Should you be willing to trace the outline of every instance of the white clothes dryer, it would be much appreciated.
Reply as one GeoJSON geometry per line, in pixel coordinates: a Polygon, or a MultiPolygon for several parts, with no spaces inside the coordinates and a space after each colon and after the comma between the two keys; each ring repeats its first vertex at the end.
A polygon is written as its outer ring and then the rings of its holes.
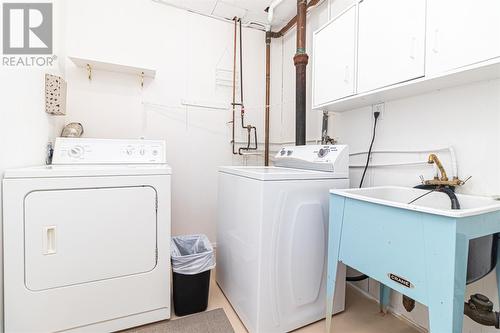
{"type": "Polygon", "coordinates": [[[51,332],[60,331],[109,332],[170,318],[170,196],[171,170],[165,160],[165,145],[164,141],[144,140],[58,139],[55,145],[53,165],[10,170],[6,171],[3,182],[4,279],[5,332],[51,332]]]}

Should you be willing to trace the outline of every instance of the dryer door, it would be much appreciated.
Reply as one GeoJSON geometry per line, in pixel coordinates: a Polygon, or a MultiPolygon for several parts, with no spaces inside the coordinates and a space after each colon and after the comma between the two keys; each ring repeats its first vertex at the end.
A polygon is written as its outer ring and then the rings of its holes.
{"type": "Polygon", "coordinates": [[[28,289],[37,291],[91,282],[147,272],[155,268],[157,261],[157,222],[156,209],[157,195],[155,189],[149,186],[53,190],[42,190],[29,193],[24,199],[25,257],[25,284],[28,289]]]}

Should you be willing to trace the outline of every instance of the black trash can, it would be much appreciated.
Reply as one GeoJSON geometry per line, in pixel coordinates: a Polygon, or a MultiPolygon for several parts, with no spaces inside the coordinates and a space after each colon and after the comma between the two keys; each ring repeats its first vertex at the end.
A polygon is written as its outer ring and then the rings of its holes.
{"type": "Polygon", "coordinates": [[[171,246],[171,255],[173,274],[173,299],[174,311],[177,316],[183,316],[199,312],[205,311],[207,307],[208,303],[210,280],[210,270],[215,267],[215,258],[212,246],[205,235],[189,235],[172,237],[171,246]]]}

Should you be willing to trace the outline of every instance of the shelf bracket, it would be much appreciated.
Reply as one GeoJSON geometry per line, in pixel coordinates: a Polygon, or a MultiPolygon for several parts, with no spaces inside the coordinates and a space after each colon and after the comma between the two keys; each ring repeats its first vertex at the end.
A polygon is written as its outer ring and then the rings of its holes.
{"type": "Polygon", "coordinates": [[[89,80],[92,80],[92,69],[90,65],[90,64],[87,63],[86,66],[88,77],[89,80]]]}

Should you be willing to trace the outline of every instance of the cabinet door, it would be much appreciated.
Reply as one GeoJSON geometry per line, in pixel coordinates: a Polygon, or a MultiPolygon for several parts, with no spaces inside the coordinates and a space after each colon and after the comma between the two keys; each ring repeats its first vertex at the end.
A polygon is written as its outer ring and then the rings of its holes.
{"type": "Polygon", "coordinates": [[[313,106],[319,106],[325,103],[355,94],[355,66],[356,44],[356,7],[353,6],[319,30],[315,32],[313,39],[313,106]]]}
{"type": "Polygon", "coordinates": [[[359,34],[358,57],[358,92],[364,92],[424,76],[425,16],[425,0],[363,0],[359,5],[359,34]]]}
{"type": "Polygon", "coordinates": [[[453,0],[430,0],[427,6],[427,29],[426,74],[437,74],[497,57],[500,57],[500,0],[457,1],[453,0]]]}

